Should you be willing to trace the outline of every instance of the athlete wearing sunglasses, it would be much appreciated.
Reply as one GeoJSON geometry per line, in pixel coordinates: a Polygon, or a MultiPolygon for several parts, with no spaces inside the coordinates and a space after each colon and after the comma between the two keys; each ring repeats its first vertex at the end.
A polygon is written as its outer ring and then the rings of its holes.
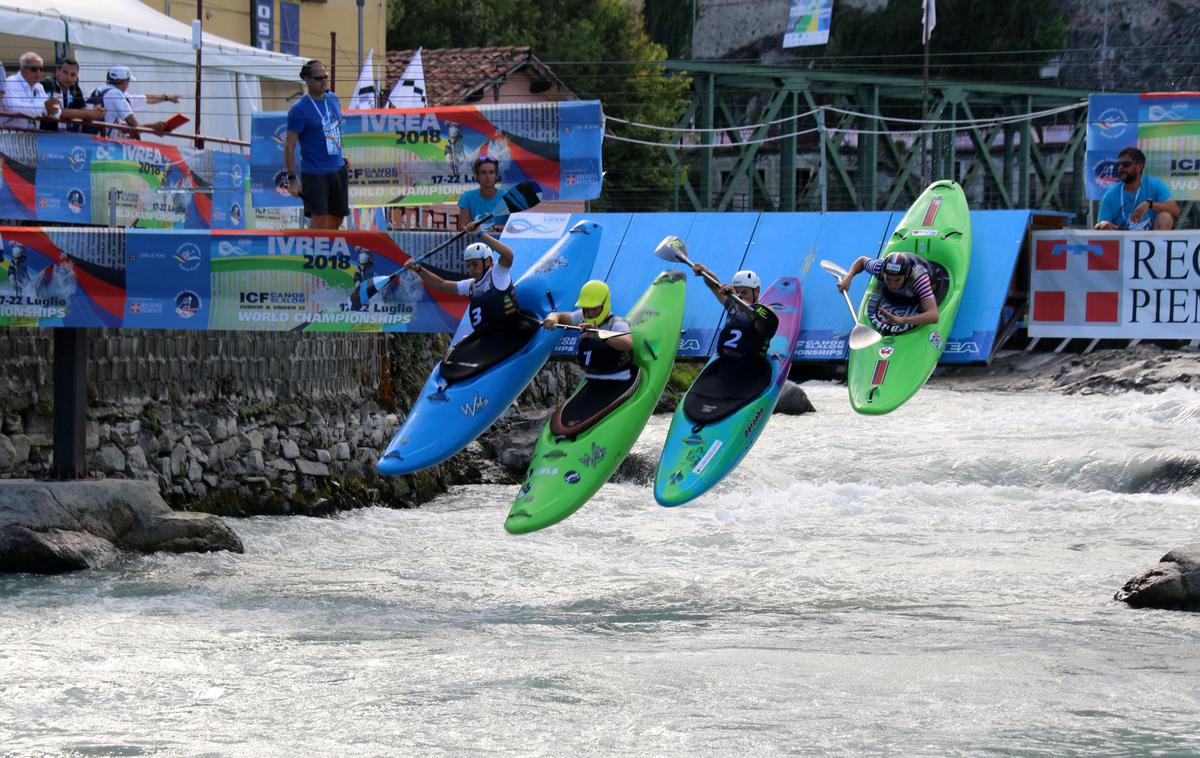
{"type": "Polygon", "coordinates": [[[1094,227],[1099,230],[1171,230],[1180,215],[1180,209],[1166,184],[1157,178],[1143,175],[1146,160],[1144,154],[1135,147],[1127,147],[1118,154],[1117,169],[1120,182],[1109,189],[1102,198],[1100,210],[1100,220],[1094,227]]]}

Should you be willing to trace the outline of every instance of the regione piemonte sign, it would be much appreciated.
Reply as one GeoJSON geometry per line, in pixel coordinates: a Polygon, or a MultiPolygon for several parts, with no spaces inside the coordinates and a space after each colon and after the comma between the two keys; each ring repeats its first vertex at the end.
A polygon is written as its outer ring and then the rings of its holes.
{"type": "Polygon", "coordinates": [[[1200,339],[1200,232],[1114,232],[1057,230],[1033,233],[1034,254],[1031,259],[1029,333],[1030,337],[1146,339],[1200,339]]]}

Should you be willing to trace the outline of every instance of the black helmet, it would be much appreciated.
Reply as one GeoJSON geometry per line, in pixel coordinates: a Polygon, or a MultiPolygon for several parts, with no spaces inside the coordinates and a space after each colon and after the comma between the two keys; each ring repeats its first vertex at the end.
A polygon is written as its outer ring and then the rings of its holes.
{"type": "Polygon", "coordinates": [[[883,271],[887,275],[908,277],[912,269],[913,262],[905,253],[893,253],[884,258],[883,271]]]}

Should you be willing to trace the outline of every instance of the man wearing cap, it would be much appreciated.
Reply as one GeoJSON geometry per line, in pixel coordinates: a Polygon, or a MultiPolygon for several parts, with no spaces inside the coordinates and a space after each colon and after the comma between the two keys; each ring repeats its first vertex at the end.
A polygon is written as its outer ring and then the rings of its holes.
{"type": "Polygon", "coordinates": [[[36,52],[26,52],[20,56],[20,71],[6,78],[2,106],[4,112],[23,115],[29,118],[10,117],[4,119],[0,126],[30,128],[38,128],[39,123],[35,120],[45,116],[56,116],[61,107],[60,101],[56,98],[49,98],[39,81],[43,71],[43,60],[36,52]]]}
{"type": "Polygon", "coordinates": [[[59,97],[64,107],[58,114],[59,122],[43,121],[42,130],[53,131],[82,131],[80,123],[65,123],[66,119],[76,119],[87,122],[104,119],[104,112],[101,106],[89,107],[81,89],[78,84],[79,66],[76,60],[68,57],[61,60],[56,69],[54,75],[45,77],[40,83],[48,96],[59,97]]]}
{"type": "MultiPolygon", "coordinates": [[[[93,98],[100,97],[105,113],[105,123],[136,127],[141,126],[133,112],[143,103],[155,104],[168,101],[178,104],[180,97],[176,95],[160,95],[138,96],[128,92],[130,82],[136,80],[128,66],[116,65],[108,69],[106,85],[93,94],[93,98]]],[[[118,129],[108,129],[106,137],[115,138],[140,139],[139,132],[128,132],[118,129]]],[[[165,126],[164,120],[144,125],[151,130],[163,130],[165,126]]]]}
{"type": "Polygon", "coordinates": [[[940,317],[931,274],[932,268],[928,262],[913,253],[892,253],[881,260],[860,256],[837,285],[842,292],[847,291],[853,278],[864,270],[878,279],[880,283],[868,304],[868,315],[873,325],[883,334],[900,334],[918,326],[936,323],[940,317]]]}
{"type": "Polygon", "coordinates": [[[343,156],[342,133],[342,113],[339,100],[334,93],[325,91],[328,78],[324,65],[318,60],[309,60],[301,67],[300,75],[308,91],[288,110],[284,155],[288,193],[303,200],[305,215],[311,217],[310,229],[337,230],[349,213],[348,194],[349,165],[343,156]],[[295,154],[298,145],[300,154],[299,176],[297,172],[295,154]]]}

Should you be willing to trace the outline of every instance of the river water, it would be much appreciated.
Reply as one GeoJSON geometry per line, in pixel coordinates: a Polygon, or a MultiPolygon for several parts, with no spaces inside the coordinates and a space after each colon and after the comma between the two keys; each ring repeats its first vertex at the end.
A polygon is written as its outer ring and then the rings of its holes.
{"type": "MultiPolygon", "coordinates": [[[[1196,462],[1200,393],[1177,389],[1159,395],[1075,396],[954,392],[930,388],[888,418],[858,417],[849,408],[843,386],[808,384],[818,414],[775,418],[742,467],[705,498],[674,510],[658,507],[646,483],[612,483],[570,520],[539,534],[514,538],[501,529],[515,487],[465,487],[411,512],[369,509],[318,520],[300,517],[233,520],[247,553],[138,557],[110,570],[47,578],[0,577],[0,754],[364,755],[498,753],[542,754],[1195,754],[1200,744],[1200,614],[1132,610],[1111,600],[1114,590],[1173,546],[1198,541],[1200,488],[1177,487],[1162,474],[1168,461],[1196,462]]],[[[655,457],[670,418],[654,418],[634,452],[655,457]]]]}

